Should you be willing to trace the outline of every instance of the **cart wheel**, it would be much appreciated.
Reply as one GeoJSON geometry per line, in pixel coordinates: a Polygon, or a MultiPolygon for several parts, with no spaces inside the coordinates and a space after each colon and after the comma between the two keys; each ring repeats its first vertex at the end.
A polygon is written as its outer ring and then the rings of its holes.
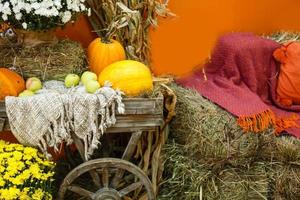
{"type": "Polygon", "coordinates": [[[154,200],[155,198],[154,191],[150,180],[142,170],[135,165],[125,160],[113,158],[103,158],[88,161],[78,166],[69,173],[65,178],[60,188],[58,196],[58,200],[73,199],[81,199],[104,200],[125,200],[129,199],[136,200],[154,200]],[[90,184],[85,179],[83,182],[83,176],[93,178],[89,180],[90,184]],[[122,179],[118,183],[116,187],[115,178],[120,179],[122,175],[122,179]]]}

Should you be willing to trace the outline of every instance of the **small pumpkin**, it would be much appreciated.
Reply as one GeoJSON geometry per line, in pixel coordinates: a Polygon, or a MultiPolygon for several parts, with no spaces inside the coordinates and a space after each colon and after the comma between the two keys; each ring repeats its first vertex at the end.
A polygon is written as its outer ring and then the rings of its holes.
{"type": "Polygon", "coordinates": [[[103,42],[101,38],[96,38],[96,39],[92,41],[88,47],[87,54],[88,54],[89,66],[90,70],[98,75],[99,75],[102,70],[109,65],[113,63],[118,61],[125,60],[126,58],[126,54],[124,49],[122,45],[117,41],[112,39],[107,42],[104,40],[103,42]]]}
{"type": "Polygon", "coordinates": [[[0,100],[4,100],[6,96],[18,96],[18,94],[25,90],[25,82],[23,78],[18,74],[17,73],[6,68],[0,68],[0,100]]]}
{"type": "Polygon", "coordinates": [[[153,84],[152,75],[149,68],[142,63],[137,61],[129,60],[125,60],[123,61],[119,61],[112,64],[106,67],[100,74],[98,79],[100,84],[104,85],[106,81],[111,82],[113,89],[119,89],[124,92],[128,96],[133,97],[145,93],[149,92],[153,90],[153,84]]]}

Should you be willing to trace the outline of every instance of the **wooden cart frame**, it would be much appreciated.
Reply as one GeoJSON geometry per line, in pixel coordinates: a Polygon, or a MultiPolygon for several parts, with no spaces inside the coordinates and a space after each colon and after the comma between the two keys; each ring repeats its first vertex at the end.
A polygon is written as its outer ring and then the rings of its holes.
{"type": "MultiPolygon", "coordinates": [[[[163,166],[160,156],[161,150],[166,138],[165,131],[161,131],[164,121],[163,108],[164,110],[164,98],[162,95],[156,98],[124,98],[124,102],[126,110],[124,114],[116,114],[117,122],[113,127],[107,129],[106,134],[113,133],[132,133],[128,144],[121,158],[103,158],[91,160],[84,160],[83,151],[83,143],[73,135],[74,142],[84,162],[68,173],[60,187],[58,195],[58,199],[66,199],[65,194],[70,192],[82,197],[81,199],[108,200],[134,199],[143,200],[152,200],[156,199],[157,187],[159,181],[162,176],[163,166]],[[76,179],[85,174],[88,174],[91,178],[94,185],[97,189],[92,191],[81,185],[76,185],[76,179]],[[140,162],[134,164],[131,160],[133,157],[140,162]],[[128,181],[123,180],[128,179],[128,181]]],[[[9,124],[6,115],[4,102],[0,102],[0,131],[5,130],[9,130],[9,124]]]]}

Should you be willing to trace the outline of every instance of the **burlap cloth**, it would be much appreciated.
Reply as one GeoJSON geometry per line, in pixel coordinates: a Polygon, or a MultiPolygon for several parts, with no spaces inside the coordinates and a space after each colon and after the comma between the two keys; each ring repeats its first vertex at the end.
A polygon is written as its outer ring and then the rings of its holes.
{"type": "Polygon", "coordinates": [[[55,150],[58,150],[58,146],[63,142],[72,143],[71,132],[83,141],[85,157],[87,159],[91,156],[93,152],[98,146],[100,137],[105,131],[109,127],[116,123],[115,111],[117,107],[118,113],[124,113],[125,109],[122,101],[121,92],[114,90],[108,85],[100,89],[94,94],[87,94],[82,86],[70,89],[64,87],[63,82],[55,81],[50,81],[45,83],[43,89],[38,92],[35,96],[19,98],[15,97],[6,97],[5,101],[7,114],[12,132],[19,142],[25,145],[39,147],[45,155],[50,156],[47,151],[47,147],[54,147],[55,150]]]}

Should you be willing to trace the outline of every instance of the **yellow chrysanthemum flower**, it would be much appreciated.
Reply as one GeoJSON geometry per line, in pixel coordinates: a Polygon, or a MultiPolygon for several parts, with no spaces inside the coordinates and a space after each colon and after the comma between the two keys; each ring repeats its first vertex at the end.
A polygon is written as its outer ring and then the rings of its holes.
{"type": "Polygon", "coordinates": [[[32,194],[32,199],[35,200],[42,200],[44,196],[44,191],[42,189],[39,189],[35,190],[35,191],[33,195],[32,194]]]}
{"type": "Polygon", "coordinates": [[[34,199],[41,200],[48,200],[52,199],[52,195],[47,191],[51,191],[51,183],[53,180],[53,176],[54,174],[53,169],[55,165],[53,162],[46,160],[42,154],[38,153],[38,150],[30,147],[25,147],[19,144],[11,144],[4,142],[0,140],[0,200],[11,200],[15,199],[28,200],[34,199]]]}
{"type": "Polygon", "coordinates": [[[13,200],[17,199],[20,195],[20,190],[18,188],[14,187],[11,187],[7,189],[0,189],[0,195],[1,199],[3,198],[5,200],[13,200]]]}

